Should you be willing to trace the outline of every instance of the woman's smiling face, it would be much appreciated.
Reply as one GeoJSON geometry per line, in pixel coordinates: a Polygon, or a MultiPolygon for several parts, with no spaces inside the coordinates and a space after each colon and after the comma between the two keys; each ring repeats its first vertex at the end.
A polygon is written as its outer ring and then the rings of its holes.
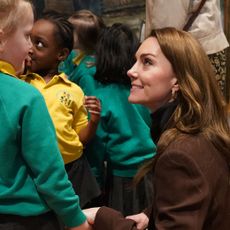
{"type": "Polygon", "coordinates": [[[141,45],[136,53],[136,62],[133,66],[127,73],[130,78],[132,83],[132,87],[130,93],[129,100],[131,103],[140,104],[144,105],[154,111],[172,99],[172,91],[177,91],[178,89],[177,80],[170,62],[167,59],[162,52],[158,42],[155,37],[150,37],[145,40],[141,45]]]}

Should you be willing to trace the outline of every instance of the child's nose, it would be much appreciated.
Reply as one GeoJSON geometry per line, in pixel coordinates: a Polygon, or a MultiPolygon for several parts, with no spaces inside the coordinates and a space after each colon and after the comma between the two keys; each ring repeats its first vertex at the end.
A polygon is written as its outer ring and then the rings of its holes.
{"type": "Polygon", "coordinates": [[[29,45],[30,50],[31,49],[33,45],[30,37],[29,37],[28,41],[29,45]]]}
{"type": "Polygon", "coordinates": [[[31,55],[33,54],[32,45],[31,48],[29,50],[28,54],[31,55]]]}

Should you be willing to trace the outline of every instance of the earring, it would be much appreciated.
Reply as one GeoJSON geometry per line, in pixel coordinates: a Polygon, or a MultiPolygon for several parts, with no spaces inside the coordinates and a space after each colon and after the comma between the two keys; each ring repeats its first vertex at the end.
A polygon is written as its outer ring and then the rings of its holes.
{"type": "Polygon", "coordinates": [[[172,97],[170,101],[174,101],[177,97],[177,92],[173,87],[172,92],[172,97]]]}

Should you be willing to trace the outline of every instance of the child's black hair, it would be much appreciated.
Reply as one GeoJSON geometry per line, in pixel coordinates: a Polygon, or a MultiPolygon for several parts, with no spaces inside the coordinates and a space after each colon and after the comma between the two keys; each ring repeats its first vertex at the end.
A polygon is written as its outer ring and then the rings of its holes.
{"type": "Polygon", "coordinates": [[[134,56],[139,44],[137,37],[131,29],[127,25],[119,23],[115,23],[110,27],[105,28],[102,32],[99,39],[96,49],[96,73],[94,78],[104,84],[114,83],[123,84],[130,84],[130,80],[127,75],[127,71],[131,68],[134,63],[134,56]]]}
{"type": "Polygon", "coordinates": [[[55,39],[57,40],[58,44],[61,48],[68,48],[70,52],[73,48],[74,41],[73,32],[73,28],[72,24],[68,21],[68,19],[67,15],[63,14],[53,10],[46,10],[42,15],[40,19],[44,19],[49,21],[54,24],[56,28],[55,39]]]}

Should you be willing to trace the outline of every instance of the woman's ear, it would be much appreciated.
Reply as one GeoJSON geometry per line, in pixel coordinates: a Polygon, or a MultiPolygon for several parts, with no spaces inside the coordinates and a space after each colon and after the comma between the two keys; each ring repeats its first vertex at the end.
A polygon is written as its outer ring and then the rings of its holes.
{"type": "Polygon", "coordinates": [[[58,60],[60,61],[64,61],[68,56],[70,52],[68,48],[64,48],[59,52],[58,56],[58,60]]]}
{"type": "Polygon", "coordinates": [[[179,90],[179,86],[178,83],[175,83],[172,88],[172,91],[177,92],[179,90]]]}
{"type": "Polygon", "coordinates": [[[179,86],[177,80],[177,78],[173,78],[173,82],[171,83],[173,83],[171,91],[171,100],[169,101],[174,101],[177,97],[177,93],[179,90],[179,86]]]}
{"type": "Polygon", "coordinates": [[[173,77],[173,81],[172,92],[176,93],[179,89],[179,87],[178,82],[176,76],[174,79],[173,77]]]}

